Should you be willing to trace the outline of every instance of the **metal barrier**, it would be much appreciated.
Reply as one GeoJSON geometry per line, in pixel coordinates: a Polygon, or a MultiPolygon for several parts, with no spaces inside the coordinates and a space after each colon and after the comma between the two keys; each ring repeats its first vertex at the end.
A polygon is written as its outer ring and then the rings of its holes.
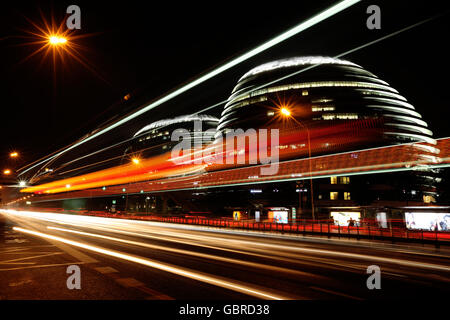
{"type": "Polygon", "coordinates": [[[101,214],[83,213],[84,214],[114,218],[119,218],[144,220],[183,224],[189,224],[227,228],[260,231],[266,231],[310,235],[316,234],[326,236],[349,237],[359,239],[374,239],[396,241],[446,243],[450,244],[450,232],[431,231],[419,230],[410,230],[400,227],[382,228],[371,226],[345,226],[335,225],[330,220],[320,221],[321,220],[313,221],[304,220],[286,224],[267,222],[245,221],[236,221],[227,219],[207,218],[162,217],[160,216],[136,216],[119,214],[109,214],[105,213],[101,214]]]}
{"type": "Polygon", "coordinates": [[[354,226],[344,226],[336,225],[330,220],[309,220],[303,219],[285,224],[270,222],[257,222],[253,220],[236,221],[232,219],[196,217],[165,216],[147,215],[143,216],[120,213],[108,213],[100,211],[57,210],[53,209],[46,210],[39,208],[40,211],[46,211],[53,212],[58,211],[62,213],[72,213],[91,216],[125,219],[130,219],[182,224],[189,224],[222,228],[240,229],[258,231],[265,231],[309,235],[315,235],[345,237],[360,239],[373,239],[395,241],[402,241],[426,243],[433,243],[438,246],[441,244],[450,244],[450,232],[419,230],[409,230],[404,227],[392,227],[391,222],[389,228],[382,228],[370,225],[362,226],[358,225],[354,226]]]}

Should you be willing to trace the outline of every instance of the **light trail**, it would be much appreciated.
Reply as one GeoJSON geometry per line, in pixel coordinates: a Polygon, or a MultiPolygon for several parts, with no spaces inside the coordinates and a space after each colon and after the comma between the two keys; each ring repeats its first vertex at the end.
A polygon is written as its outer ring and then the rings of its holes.
{"type": "MultiPolygon", "coordinates": [[[[127,193],[153,192],[184,190],[266,183],[309,179],[309,158],[303,158],[278,162],[278,173],[270,176],[260,176],[259,172],[264,165],[241,166],[235,167],[214,165],[208,168],[206,173],[199,171],[205,169],[200,165],[187,164],[183,166],[165,167],[168,162],[161,163],[156,159],[168,159],[168,154],[166,158],[151,158],[142,162],[143,166],[138,168],[130,165],[115,167],[72,178],[55,181],[47,184],[34,186],[20,190],[24,192],[54,193],[71,191],[79,193],[63,194],[62,197],[83,197],[83,192],[88,192],[90,197],[104,196],[124,193],[122,188],[127,188],[127,193]],[[198,173],[181,177],[174,176],[177,173],[198,173]],[[149,173],[154,168],[160,167],[159,172],[149,173]],[[106,185],[112,185],[106,191],[100,188],[106,185]],[[132,184],[120,186],[126,182],[132,184]],[[81,191],[89,187],[89,191],[81,191]],[[71,186],[69,190],[66,186],[67,184],[71,186]],[[103,175],[108,172],[108,176],[103,175]]],[[[427,146],[414,143],[365,149],[311,157],[315,168],[312,173],[312,179],[325,178],[332,176],[384,173],[415,170],[424,167],[434,168],[450,166],[450,159],[449,150],[450,139],[438,139],[439,159],[430,158],[421,156],[426,150],[421,150],[427,146]],[[439,160],[436,164],[434,160],[439,160]]],[[[41,198],[34,201],[46,200],[41,198]]],[[[280,158],[284,155],[280,152],[280,158]]]]}
{"type": "Polygon", "coordinates": [[[318,277],[311,273],[280,267],[258,263],[215,255],[173,248],[165,246],[154,245],[138,241],[127,240],[119,238],[97,234],[90,233],[74,230],[62,228],[47,226],[48,229],[71,233],[97,238],[119,242],[137,246],[143,247],[190,256],[193,256],[208,259],[255,268],[267,270],[273,272],[287,273],[299,276],[318,277]]]}
{"type": "MultiPolygon", "coordinates": [[[[335,58],[341,58],[347,55],[355,52],[392,37],[409,30],[440,17],[442,15],[438,15],[427,19],[426,19],[414,24],[396,31],[385,36],[379,38],[375,40],[349,50],[334,57],[335,58]]],[[[130,138],[123,141],[96,151],[65,163],[63,166],[67,165],[110,149],[118,146],[122,144],[133,140],[138,137],[146,133],[142,133],[142,134],[135,137],[130,138]]],[[[264,84],[253,89],[249,92],[252,92],[268,86],[311,69],[316,67],[319,65],[313,65],[290,74],[283,77],[264,84]]],[[[228,98],[213,105],[196,112],[190,115],[195,115],[215,108],[222,105],[228,101],[228,98]]],[[[59,150],[49,155],[50,156],[58,152],[59,150]]],[[[30,165],[34,163],[40,161],[38,160],[30,164],[30,165]]],[[[76,170],[81,168],[76,168],[70,171],[76,170]]],[[[64,150],[65,148],[59,149],[64,150]]]]}
{"type": "MultiPolygon", "coordinates": [[[[150,231],[159,235],[153,238],[160,240],[166,240],[167,236],[171,236],[181,239],[188,239],[197,243],[202,242],[211,244],[215,246],[219,245],[230,248],[245,248],[246,251],[256,250],[256,253],[277,255],[281,257],[290,258],[299,258],[298,253],[331,257],[355,259],[361,261],[372,261],[425,269],[450,272],[450,266],[436,264],[424,263],[416,261],[396,258],[387,258],[379,256],[321,249],[312,248],[308,248],[301,244],[291,244],[288,246],[279,242],[269,243],[266,238],[265,241],[254,241],[243,239],[246,235],[229,231],[226,232],[237,237],[226,237],[223,231],[198,227],[173,225],[155,222],[104,218],[100,217],[76,216],[64,214],[37,212],[27,212],[11,210],[0,210],[9,214],[39,219],[47,219],[51,218],[55,222],[76,222],[83,223],[88,227],[93,227],[92,222],[97,222],[106,225],[129,230],[138,230],[141,232],[150,231]],[[174,230],[169,232],[168,228],[174,230]],[[207,234],[201,234],[202,231],[207,234]]],[[[113,240],[118,238],[109,237],[101,235],[97,235],[96,237],[117,241],[127,242],[129,240],[113,240]]],[[[69,232],[87,235],[90,233],[81,233],[77,231],[71,231],[69,232]]],[[[139,242],[128,242],[131,244],[139,245],[139,242]]],[[[136,234],[135,235],[142,236],[142,234],[136,234]]]]}
{"type": "Polygon", "coordinates": [[[200,294],[206,290],[205,285],[211,285],[211,290],[227,295],[233,291],[249,295],[255,298],[272,299],[276,298],[317,299],[316,290],[323,291],[332,297],[341,296],[352,299],[370,299],[371,295],[364,293],[365,279],[361,280],[369,264],[380,265],[387,289],[389,283],[398,285],[419,283],[431,291],[445,289],[450,280],[448,261],[450,252],[442,247],[439,255],[435,255],[435,249],[418,246],[414,248],[409,245],[393,245],[386,243],[336,241],[316,238],[308,238],[267,234],[246,234],[242,231],[228,230],[186,225],[180,225],[142,221],[92,217],[44,212],[34,214],[30,211],[25,213],[12,210],[10,217],[17,227],[13,230],[32,236],[67,244],[70,248],[86,250],[100,255],[99,259],[108,265],[106,257],[113,257],[121,265],[127,262],[128,270],[137,270],[142,278],[151,277],[155,269],[164,272],[167,286],[176,291],[180,281],[192,279],[190,286],[200,294]],[[220,251],[205,250],[209,243],[233,252],[235,247],[243,250],[243,255],[226,255],[220,251]],[[81,227],[60,226],[48,223],[46,219],[61,223],[75,223],[81,227]],[[139,266],[146,266],[147,270],[139,270],[139,266]],[[130,230],[122,235],[116,232],[130,230]],[[190,242],[195,246],[182,246],[190,242]],[[147,236],[158,241],[146,240],[147,236]],[[430,252],[430,257],[422,256],[430,252]]]}
{"type": "Polygon", "coordinates": [[[13,230],[32,235],[43,238],[61,242],[67,244],[109,256],[136,263],[167,272],[217,286],[256,297],[261,299],[280,300],[287,300],[288,298],[269,293],[247,286],[209,275],[196,272],[186,269],[173,266],[148,259],[96,246],[87,244],[40,232],[26,229],[19,227],[13,227],[13,230]]]}
{"type": "MultiPolygon", "coordinates": [[[[418,22],[414,24],[398,30],[387,35],[361,45],[339,54],[333,57],[333,58],[337,59],[342,58],[360,50],[368,47],[395,36],[419,26],[426,23],[434,20],[446,14],[446,13],[437,15],[427,19],[418,22]]],[[[319,66],[319,64],[315,64],[284,76],[251,89],[248,93],[251,93],[271,85],[287,79],[294,76],[315,68],[319,66]]],[[[213,105],[200,110],[192,114],[193,115],[197,114],[213,109],[226,103],[229,100],[227,99],[213,105]]]]}
{"type": "MultiPolygon", "coordinates": [[[[438,18],[447,13],[442,14],[434,16],[430,18],[424,20],[391,33],[387,35],[374,40],[349,50],[335,56],[336,59],[341,58],[365,48],[383,41],[407,31],[426,23],[434,20],[438,18]]],[[[249,91],[250,93],[281,81],[317,67],[319,65],[312,65],[277,79],[254,88],[249,91]]],[[[142,133],[142,134],[135,137],[130,138],[123,141],[96,151],[73,160],[69,161],[65,165],[72,163],[94,155],[99,153],[110,149],[133,140],[138,137],[146,133],[142,133]]],[[[226,99],[215,104],[200,110],[194,113],[190,114],[191,116],[196,115],[209,110],[213,109],[222,105],[229,101],[226,99]]],[[[77,167],[71,171],[79,169],[77,167]]]]}
{"type": "Polygon", "coordinates": [[[50,158],[48,158],[19,173],[20,176],[37,166],[43,163],[48,159],[52,159],[61,155],[72,149],[97,137],[123,124],[160,105],[172,99],[189,90],[231,68],[286,40],[304,31],[325,20],[350,7],[362,0],[343,0],[331,7],[294,27],[244,54],[213,70],[191,82],[169,93],[145,107],[98,131],[75,143],[62,151],[57,153],[50,158]]]}

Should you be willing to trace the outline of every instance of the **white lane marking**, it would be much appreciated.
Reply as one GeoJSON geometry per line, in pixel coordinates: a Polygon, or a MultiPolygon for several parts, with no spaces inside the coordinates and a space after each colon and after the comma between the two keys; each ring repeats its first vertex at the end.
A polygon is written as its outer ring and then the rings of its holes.
{"type": "Polygon", "coordinates": [[[18,258],[17,259],[13,259],[0,261],[0,264],[6,264],[12,262],[27,260],[44,257],[58,255],[63,254],[63,252],[53,252],[55,253],[43,254],[34,256],[18,258]]]}
{"type": "Polygon", "coordinates": [[[118,270],[115,269],[111,267],[96,267],[98,268],[93,268],[97,271],[103,274],[118,273],[118,270]]]}
{"type": "Polygon", "coordinates": [[[84,264],[84,263],[80,261],[81,262],[72,262],[68,263],[52,264],[40,265],[23,267],[11,268],[6,268],[0,269],[0,271],[8,271],[19,270],[37,268],[55,267],[60,266],[71,265],[75,264],[77,265],[84,264]]]}
{"type": "Polygon", "coordinates": [[[118,278],[120,279],[115,279],[116,282],[125,287],[142,287],[146,286],[141,282],[133,278],[118,278]]]}

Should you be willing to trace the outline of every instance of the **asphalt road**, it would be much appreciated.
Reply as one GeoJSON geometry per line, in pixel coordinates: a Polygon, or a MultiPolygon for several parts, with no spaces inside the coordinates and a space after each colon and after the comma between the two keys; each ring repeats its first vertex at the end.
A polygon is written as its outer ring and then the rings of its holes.
{"type": "Polygon", "coordinates": [[[1,211],[8,222],[3,228],[3,243],[0,248],[0,296],[4,299],[149,299],[228,300],[273,299],[315,300],[332,299],[360,300],[371,299],[442,299],[450,294],[450,248],[415,245],[403,245],[359,240],[345,240],[248,232],[234,230],[130,220],[46,213],[35,213],[11,211],[1,211]],[[69,276],[66,271],[68,265],[79,265],[81,273],[81,289],[68,290],[66,281],[69,276]],[[366,269],[373,264],[380,268],[380,289],[369,289],[366,282],[370,275],[366,269]]]}

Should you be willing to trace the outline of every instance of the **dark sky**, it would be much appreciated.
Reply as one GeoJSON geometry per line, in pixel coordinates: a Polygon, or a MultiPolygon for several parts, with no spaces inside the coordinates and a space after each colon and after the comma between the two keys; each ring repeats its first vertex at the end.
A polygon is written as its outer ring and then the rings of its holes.
{"type": "MultiPolygon", "coordinates": [[[[256,46],[329,6],[334,1],[300,0],[293,6],[292,1],[256,2],[231,1],[202,3],[186,2],[182,4],[169,1],[156,4],[152,1],[33,1],[7,4],[1,3],[1,71],[3,83],[1,87],[1,127],[0,164],[5,167],[8,151],[15,149],[22,153],[23,161],[27,163],[64,146],[91,131],[106,120],[123,115],[196,76],[200,73],[256,46]],[[72,4],[80,5],[82,15],[82,28],[74,35],[90,35],[77,41],[82,58],[90,67],[85,66],[69,56],[55,63],[39,53],[24,62],[23,60],[40,46],[23,44],[33,40],[23,38],[27,33],[23,30],[36,31],[27,19],[43,26],[42,14],[49,22],[53,18],[57,24],[64,22],[66,7],[72,4]],[[132,99],[124,102],[123,97],[129,93],[132,99]]],[[[121,128],[105,138],[105,143],[134,134],[142,125],[162,118],[191,113],[227,98],[238,78],[251,68],[267,61],[291,56],[312,55],[333,56],[444,11],[444,1],[431,0],[414,5],[411,1],[365,1],[329,20],[236,67],[185,95],[146,114],[137,121],[121,128]],[[368,30],[366,26],[366,7],[371,4],[378,4],[382,11],[382,30],[368,30]]],[[[450,126],[447,119],[449,59],[448,44],[450,25],[448,15],[353,54],[344,58],[359,64],[388,82],[410,101],[423,116],[437,137],[450,136],[450,126]]],[[[217,115],[222,111],[220,107],[210,113],[217,115]]]]}

